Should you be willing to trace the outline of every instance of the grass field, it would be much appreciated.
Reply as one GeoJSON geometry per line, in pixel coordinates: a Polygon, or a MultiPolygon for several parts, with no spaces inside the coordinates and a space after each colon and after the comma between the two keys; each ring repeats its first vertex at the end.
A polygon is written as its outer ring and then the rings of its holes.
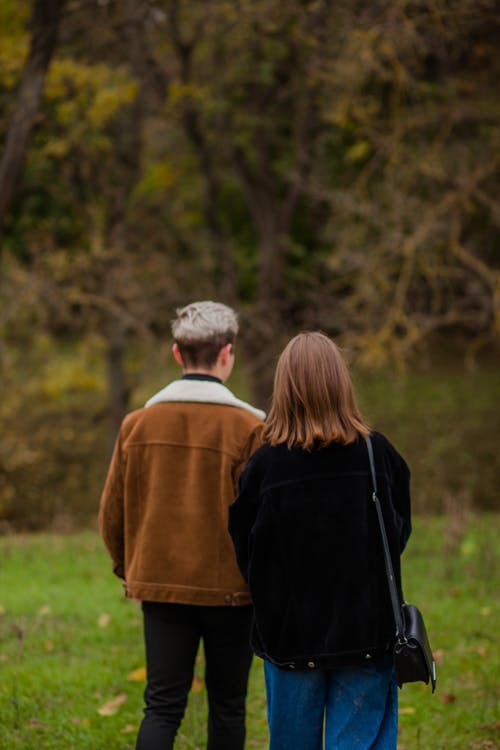
{"type": "MultiPolygon", "coordinates": [[[[112,576],[107,558],[95,532],[84,532],[70,536],[38,535],[0,537],[0,749],[5,750],[127,750],[134,747],[135,734],[141,716],[144,669],[140,610],[138,605],[123,598],[119,581],[112,576]]],[[[492,514],[417,520],[403,564],[407,599],[419,604],[425,615],[438,664],[438,692],[433,696],[425,685],[408,685],[400,693],[400,750],[493,750],[500,747],[500,715],[498,711],[500,664],[498,648],[499,608],[498,538],[500,531],[500,517],[492,514]]],[[[200,654],[187,712],[177,744],[180,749],[203,748],[206,698],[203,682],[203,658],[200,654]]],[[[264,693],[261,662],[254,660],[248,703],[248,750],[267,748],[264,693]]]]}

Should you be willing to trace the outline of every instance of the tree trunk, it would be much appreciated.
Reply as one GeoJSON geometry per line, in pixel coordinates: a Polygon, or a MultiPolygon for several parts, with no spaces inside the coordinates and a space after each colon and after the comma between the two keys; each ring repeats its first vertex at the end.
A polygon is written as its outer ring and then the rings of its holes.
{"type": "Polygon", "coordinates": [[[56,46],[61,13],[66,0],[34,0],[31,22],[31,39],[29,52],[23,70],[14,111],[7,134],[4,152],[0,164],[0,236],[21,175],[40,105],[47,71],[56,46]]]}
{"type": "Polygon", "coordinates": [[[110,438],[113,443],[129,407],[129,391],[125,368],[126,334],[124,327],[118,319],[109,319],[104,332],[106,339],[106,350],[108,393],[109,414],[111,431],[110,438]]]}

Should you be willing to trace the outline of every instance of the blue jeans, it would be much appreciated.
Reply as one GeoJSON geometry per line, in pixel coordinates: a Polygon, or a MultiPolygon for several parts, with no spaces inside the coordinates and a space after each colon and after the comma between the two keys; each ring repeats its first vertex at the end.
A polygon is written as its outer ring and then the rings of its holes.
{"type": "Polygon", "coordinates": [[[290,672],[278,668],[265,660],[265,668],[268,720],[270,732],[270,750],[329,750],[397,750],[397,689],[392,665],[387,662],[377,665],[372,662],[357,667],[326,671],[316,670],[309,672],[290,672]]]}

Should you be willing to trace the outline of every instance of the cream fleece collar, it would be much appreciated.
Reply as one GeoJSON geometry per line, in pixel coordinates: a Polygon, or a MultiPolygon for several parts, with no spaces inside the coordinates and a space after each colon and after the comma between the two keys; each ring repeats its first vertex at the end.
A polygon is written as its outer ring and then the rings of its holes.
{"type": "Polygon", "coordinates": [[[184,402],[211,403],[231,406],[244,409],[261,419],[265,419],[265,412],[252,406],[246,402],[239,399],[224,385],[213,381],[203,380],[195,380],[187,379],[173,381],[154,395],[146,402],[145,406],[149,407],[155,404],[163,402],[184,402]]]}

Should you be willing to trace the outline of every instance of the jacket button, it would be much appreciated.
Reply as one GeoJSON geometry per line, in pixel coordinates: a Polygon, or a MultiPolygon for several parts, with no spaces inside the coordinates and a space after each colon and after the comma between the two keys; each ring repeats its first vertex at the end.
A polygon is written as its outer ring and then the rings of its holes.
{"type": "Polygon", "coordinates": [[[312,669],[316,667],[316,665],[314,661],[309,661],[307,665],[308,667],[312,669]]]}
{"type": "Polygon", "coordinates": [[[365,659],[371,659],[371,655],[372,654],[368,653],[365,655],[365,659]]]}
{"type": "Polygon", "coordinates": [[[232,602],[232,595],[228,594],[224,597],[225,602],[229,604],[230,603],[232,602]]]}

